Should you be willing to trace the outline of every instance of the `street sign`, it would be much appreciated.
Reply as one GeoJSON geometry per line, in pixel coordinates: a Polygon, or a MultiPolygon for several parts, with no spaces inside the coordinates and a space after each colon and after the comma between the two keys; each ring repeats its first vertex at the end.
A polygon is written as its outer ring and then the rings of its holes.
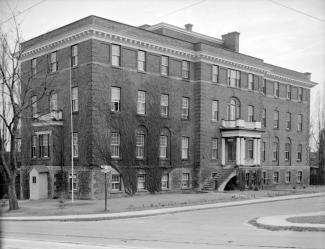
{"type": "Polygon", "coordinates": [[[112,171],[112,167],[109,165],[102,165],[101,168],[102,168],[101,173],[102,171],[105,175],[105,210],[104,208],[105,212],[109,211],[107,209],[107,174],[111,172],[112,171]]]}

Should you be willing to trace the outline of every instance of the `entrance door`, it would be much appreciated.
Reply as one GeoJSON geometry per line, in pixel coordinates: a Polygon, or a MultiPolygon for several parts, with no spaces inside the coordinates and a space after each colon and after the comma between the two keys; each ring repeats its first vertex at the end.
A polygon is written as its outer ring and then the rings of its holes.
{"type": "Polygon", "coordinates": [[[228,139],[226,143],[227,147],[227,158],[228,164],[235,164],[236,162],[236,140],[234,139],[228,139]]]}

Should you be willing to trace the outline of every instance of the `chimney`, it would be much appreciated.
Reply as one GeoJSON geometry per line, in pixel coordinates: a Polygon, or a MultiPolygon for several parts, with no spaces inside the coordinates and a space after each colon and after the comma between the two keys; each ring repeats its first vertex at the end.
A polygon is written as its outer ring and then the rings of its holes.
{"type": "Polygon", "coordinates": [[[188,31],[192,31],[193,25],[194,24],[192,24],[188,23],[190,24],[185,24],[185,29],[188,31]]]}
{"type": "Polygon", "coordinates": [[[222,39],[224,42],[224,47],[227,49],[232,50],[236,52],[239,52],[239,37],[240,33],[235,31],[233,32],[232,32],[222,35],[222,39]]]}
{"type": "Polygon", "coordinates": [[[305,74],[307,79],[310,81],[311,81],[311,74],[312,73],[308,72],[303,73],[305,74]]]}

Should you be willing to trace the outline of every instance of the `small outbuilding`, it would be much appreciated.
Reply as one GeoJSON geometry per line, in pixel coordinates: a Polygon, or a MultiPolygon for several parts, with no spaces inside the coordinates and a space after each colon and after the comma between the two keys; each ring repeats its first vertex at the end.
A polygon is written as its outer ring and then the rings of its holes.
{"type": "Polygon", "coordinates": [[[30,197],[31,200],[47,199],[48,197],[48,177],[49,171],[47,167],[42,165],[35,165],[37,166],[33,166],[29,174],[30,197]]]}

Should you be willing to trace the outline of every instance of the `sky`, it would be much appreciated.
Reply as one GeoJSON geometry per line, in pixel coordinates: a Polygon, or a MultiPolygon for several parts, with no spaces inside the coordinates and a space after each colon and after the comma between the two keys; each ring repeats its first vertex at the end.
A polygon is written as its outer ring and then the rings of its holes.
{"type": "Polygon", "coordinates": [[[323,100],[325,109],[325,95],[322,89],[325,84],[325,0],[319,0],[119,0],[0,0],[0,24],[2,29],[9,28],[13,21],[7,19],[12,16],[11,12],[18,14],[17,21],[20,25],[23,39],[27,40],[64,25],[90,15],[94,15],[135,26],[146,24],[152,25],[158,23],[163,22],[182,27],[187,23],[193,24],[193,31],[218,38],[223,34],[237,30],[240,34],[240,52],[252,56],[263,59],[265,62],[301,72],[312,72],[312,81],[320,84],[312,89],[311,107],[312,119],[316,118],[316,102],[323,100]]]}

